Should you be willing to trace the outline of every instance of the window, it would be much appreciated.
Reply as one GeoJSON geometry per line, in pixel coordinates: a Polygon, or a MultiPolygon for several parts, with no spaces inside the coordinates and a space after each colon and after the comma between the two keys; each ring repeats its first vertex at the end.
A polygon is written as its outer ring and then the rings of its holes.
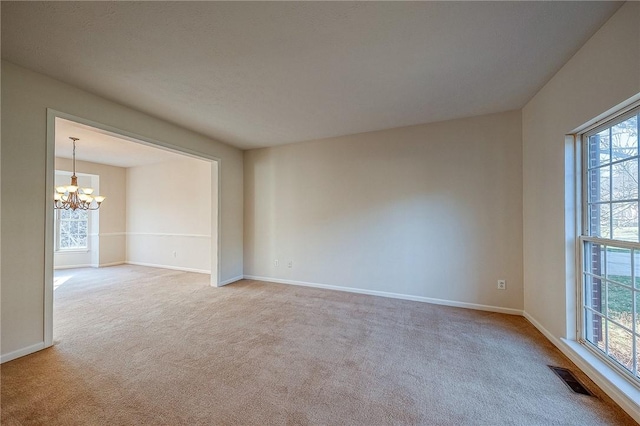
{"type": "Polygon", "coordinates": [[[84,250],[88,249],[88,229],[89,215],[87,210],[56,210],[57,214],[57,248],[60,250],[84,250]]]}
{"type": "Polygon", "coordinates": [[[583,216],[581,292],[581,341],[640,384],[640,255],[639,182],[638,128],[640,120],[640,107],[634,109],[582,135],[583,171],[583,216]]]}

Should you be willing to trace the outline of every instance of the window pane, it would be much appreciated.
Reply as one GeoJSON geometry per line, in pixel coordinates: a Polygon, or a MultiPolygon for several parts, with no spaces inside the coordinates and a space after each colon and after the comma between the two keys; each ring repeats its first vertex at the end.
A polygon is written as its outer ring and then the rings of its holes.
{"type": "Polygon", "coordinates": [[[609,130],[608,128],[595,135],[592,135],[589,139],[589,148],[590,154],[589,163],[589,167],[595,167],[599,165],[609,163],[610,161],[610,153],[609,130]]]}
{"type": "Polygon", "coordinates": [[[589,202],[610,201],[610,191],[611,166],[598,168],[588,171],[589,187],[589,202]]]}
{"type": "Polygon", "coordinates": [[[592,236],[604,238],[611,238],[611,219],[610,204],[596,204],[588,206],[590,222],[589,224],[590,230],[590,235],[592,236]]]}
{"type": "Polygon", "coordinates": [[[608,323],[608,333],[609,339],[608,343],[609,355],[628,370],[632,371],[633,367],[633,347],[632,334],[622,328],[611,322],[608,323]]]}
{"type": "Polygon", "coordinates": [[[611,280],[620,283],[631,286],[631,250],[629,249],[614,247],[607,247],[606,260],[607,277],[611,280]]]}
{"type": "Polygon", "coordinates": [[[68,248],[70,243],[68,234],[62,234],[60,237],[60,248],[68,248]]]}
{"type": "Polygon", "coordinates": [[[585,265],[585,272],[588,272],[594,275],[601,276],[605,276],[605,251],[606,247],[600,244],[596,243],[587,242],[585,245],[585,249],[584,253],[585,257],[584,261],[585,265]]]}
{"type": "Polygon", "coordinates": [[[638,162],[636,158],[612,165],[612,200],[623,200],[638,199],[638,162]]]}
{"type": "Polygon", "coordinates": [[[640,377],[640,336],[636,335],[636,368],[637,370],[636,375],[639,379],[640,377]]]}
{"type": "Polygon", "coordinates": [[[603,351],[605,351],[605,326],[603,317],[590,311],[585,309],[585,338],[590,342],[603,351]]]}
{"type": "Polygon", "coordinates": [[[632,311],[633,307],[632,298],[632,291],[624,287],[608,282],[607,285],[607,316],[625,326],[632,328],[632,311]]]}
{"type": "Polygon", "coordinates": [[[611,203],[611,216],[613,232],[612,238],[615,239],[627,241],[638,241],[638,202],[624,203],[611,203]]]}
{"type": "MultiPolygon", "coordinates": [[[[635,283],[635,287],[639,289],[640,289],[640,250],[634,250],[634,267],[635,283]]],[[[638,307],[640,310],[640,305],[638,307]]]]}
{"type": "Polygon", "coordinates": [[[584,291],[585,300],[584,302],[586,306],[590,307],[596,311],[603,313],[604,303],[605,305],[604,291],[602,285],[602,280],[599,278],[585,275],[585,293],[584,291]]]}
{"type": "Polygon", "coordinates": [[[632,156],[638,155],[637,116],[634,116],[612,127],[611,132],[612,161],[623,159],[632,156]]]}
{"type": "Polygon", "coordinates": [[[69,232],[69,223],[67,222],[60,222],[60,233],[63,234],[68,234],[69,232]]]}
{"type": "Polygon", "coordinates": [[[640,334],[640,291],[635,291],[636,307],[635,319],[636,329],[636,333],[640,334]]]}

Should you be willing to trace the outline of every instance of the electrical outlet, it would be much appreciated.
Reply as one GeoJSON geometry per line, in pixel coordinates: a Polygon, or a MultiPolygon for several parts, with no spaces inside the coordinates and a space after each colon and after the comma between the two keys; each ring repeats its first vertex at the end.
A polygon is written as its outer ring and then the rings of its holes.
{"type": "Polygon", "coordinates": [[[276,259],[274,261],[274,266],[277,267],[279,266],[279,261],[280,260],[276,259]]]}
{"type": "Polygon", "coordinates": [[[288,268],[292,268],[293,264],[294,263],[290,260],[288,263],[288,268]]]}
{"type": "Polygon", "coordinates": [[[505,290],[506,288],[506,280],[498,280],[497,284],[497,288],[500,290],[505,290]]]}

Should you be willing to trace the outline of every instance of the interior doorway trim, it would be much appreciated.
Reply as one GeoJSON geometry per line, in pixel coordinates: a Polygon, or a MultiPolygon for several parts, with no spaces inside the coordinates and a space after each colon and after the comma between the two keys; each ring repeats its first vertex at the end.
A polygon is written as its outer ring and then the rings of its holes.
{"type": "MultiPolygon", "coordinates": [[[[47,108],[46,163],[46,180],[45,185],[47,206],[53,206],[55,163],[55,119],[59,118],[89,126],[102,131],[115,134],[119,137],[128,141],[166,150],[212,162],[211,173],[213,179],[215,169],[216,186],[212,186],[212,193],[215,187],[217,205],[215,231],[216,237],[211,239],[212,249],[216,254],[215,264],[217,273],[211,273],[211,286],[221,286],[220,250],[221,208],[221,178],[222,162],[220,158],[214,156],[133,133],[77,116],[53,109],[47,108]],[[217,167],[213,167],[214,161],[217,167]]],[[[47,208],[45,218],[44,287],[44,347],[49,347],[53,345],[53,301],[54,239],[54,208],[47,208]]]]}

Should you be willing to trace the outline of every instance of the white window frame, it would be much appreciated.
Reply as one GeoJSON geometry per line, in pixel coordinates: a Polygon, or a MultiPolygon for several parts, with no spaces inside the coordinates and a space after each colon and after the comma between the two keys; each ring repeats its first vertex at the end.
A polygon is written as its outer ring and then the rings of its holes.
{"type": "Polygon", "coordinates": [[[54,234],[55,244],[55,251],[59,253],[85,253],[90,251],[91,239],[91,218],[92,216],[91,211],[87,211],[87,243],[86,247],[70,248],[64,248],[60,247],[60,232],[61,228],[60,223],[61,222],[60,215],[60,210],[56,208],[55,213],[55,230],[54,234]]]}
{"type": "MultiPolygon", "coordinates": [[[[577,219],[578,229],[577,272],[576,276],[577,298],[577,341],[616,371],[630,383],[640,390],[640,378],[636,375],[640,370],[640,356],[635,355],[636,372],[631,372],[625,368],[588,340],[586,336],[587,330],[585,323],[585,309],[588,308],[585,303],[585,246],[588,242],[601,244],[602,246],[630,249],[632,288],[632,308],[636,316],[640,315],[640,307],[637,302],[636,293],[640,294],[640,290],[634,286],[635,280],[634,250],[640,254],[640,242],[635,242],[590,236],[589,221],[588,167],[589,153],[587,145],[589,137],[599,132],[640,113],[640,101],[632,104],[614,113],[576,135],[577,147],[577,168],[576,172],[581,190],[578,195],[577,205],[579,214],[577,219]]],[[[636,335],[640,333],[632,316],[632,349],[634,355],[638,353],[636,335]]],[[[612,320],[606,315],[601,315],[606,319],[605,324],[612,320]]],[[[640,157],[640,145],[638,154],[627,159],[640,157]]],[[[638,196],[640,198],[640,187],[638,196]]],[[[604,275],[606,279],[607,270],[604,275]]]]}

